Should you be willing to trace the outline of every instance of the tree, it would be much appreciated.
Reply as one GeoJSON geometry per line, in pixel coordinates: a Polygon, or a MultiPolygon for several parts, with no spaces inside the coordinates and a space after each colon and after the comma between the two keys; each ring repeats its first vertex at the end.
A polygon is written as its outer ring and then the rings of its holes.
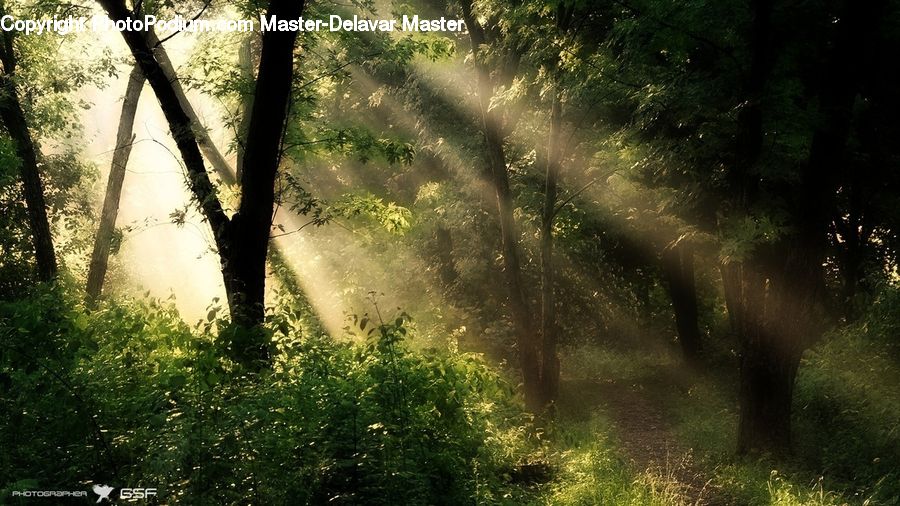
{"type": "Polygon", "coordinates": [[[537,410],[542,407],[540,382],[541,368],[538,351],[538,337],[523,286],[513,198],[510,188],[504,142],[507,135],[505,121],[498,109],[490,106],[495,87],[512,81],[519,58],[515,50],[507,49],[500,56],[497,70],[492,74],[487,53],[488,33],[474,16],[471,0],[462,0],[460,4],[464,20],[468,29],[474,61],[477,99],[480,108],[488,169],[488,175],[496,196],[502,249],[504,283],[513,326],[517,337],[518,352],[525,392],[526,403],[530,409],[537,410]]]}
{"type": "MultiPolygon", "coordinates": [[[[49,281],[55,278],[58,269],[44,194],[44,188],[38,163],[39,153],[30,133],[28,123],[20,101],[15,81],[17,58],[13,44],[13,32],[5,31],[0,35],[0,59],[3,65],[3,72],[0,76],[0,114],[7,132],[14,141],[17,155],[20,160],[20,171],[28,213],[28,217],[37,264],[39,280],[49,281]]],[[[0,14],[6,15],[6,8],[0,2],[0,14]]]]}
{"type": "MultiPolygon", "coordinates": [[[[191,190],[212,230],[219,255],[233,323],[250,329],[263,323],[266,260],[275,199],[274,185],[281,154],[280,147],[290,100],[294,60],[293,51],[297,33],[289,31],[270,31],[263,34],[260,61],[248,137],[246,141],[241,185],[242,193],[238,210],[230,219],[225,213],[215,187],[206,171],[191,117],[182,104],[175,89],[154,52],[151,40],[144,33],[123,31],[122,36],[151,86],[160,104],[189,175],[191,190]]],[[[296,19],[303,13],[304,1],[271,0],[266,15],[286,19],[296,19]]],[[[268,351],[260,333],[250,342],[234,345],[242,349],[232,350],[246,360],[266,358],[268,351]]],[[[98,0],[112,21],[124,21],[135,16],[121,0],[98,0]]]]}
{"type": "Polygon", "coordinates": [[[95,239],[89,267],[86,290],[88,304],[94,304],[101,294],[108,265],[108,262],[125,174],[134,139],[133,128],[139,100],[145,80],[139,66],[135,64],[130,73],[123,101],[117,133],[116,147],[114,152],[98,229],[95,239]]]}
{"type": "Polygon", "coordinates": [[[791,447],[791,407],[795,378],[804,350],[819,339],[824,329],[826,296],[823,265],[825,261],[829,222],[834,213],[836,185],[843,166],[856,98],[860,90],[860,55],[867,54],[871,49],[885,2],[870,2],[864,6],[846,1],[838,12],[831,45],[825,52],[819,71],[831,78],[813,86],[820,119],[814,125],[806,163],[802,165],[797,182],[787,190],[798,197],[788,209],[790,229],[758,262],[761,272],[743,272],[744,287],[753,287],[748,307],[754,311],[748,316],[746,301],[743,318],[750,321],[750,331],[742,335],[741,380],[740,394],[741,408],[738,447],[740,453],[763,451],[783,452],[791,447]]]}
{"type": "MultiPolygon", "coordinates": [[[[551,83],[549,127],[546,160],[544,202],[541,217],[540,239],[541,261],[541,368],[540,373],[542,393],[542,402],[546,404],[555,401],[558,395],[560,370],[557,348],[559,330],[557,322],[553,259],[553,233],[554,223],[558,210],[558,184],[564,156],[564,150],[562,134],[563,115],[562,92],[559,75],[561,71],[559,61],[564,48],[557,49],[548,65],[548,72],[557,82],[551,83]]],[[[562,2],[557,6],[556,19],[556,29],[560,35],[565,36],[575,12],[575,6],[562,2]]]]}

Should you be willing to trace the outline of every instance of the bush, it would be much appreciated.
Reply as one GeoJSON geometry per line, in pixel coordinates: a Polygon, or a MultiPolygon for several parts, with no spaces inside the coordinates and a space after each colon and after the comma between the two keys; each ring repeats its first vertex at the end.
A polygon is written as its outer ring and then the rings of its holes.
{"type": "Polygon", "coordinates": [[[839,329],[806,354],[798,376],[795,408],[797,415],[798,452],[827,476],[856,485],[849,493],[858,497],[874,496],[877,503],[897,504],[900,493],[900,472],[896,464],[900,459],[900,394],[895,387],[900,382],[899,351],[896,335],[900,325],[900,291],[893,287],[885,287],[859,322],[839,329]]]}
{"type": "Polygon", "coordinates": [[[457,504],[504,495],[504,474],[516,457],[507,433],[516,433],[522,414],[510,388],[475,355],[432,351],[412,351],[408,345],[409,319],[405,314],[387,323],[356,320],[357,338],[339,341],[327,337],[299,336],[296,330],[271,333],[279,351],[272,368],[258,374],[229,361],[211,323],[192,329],[183,323],[172,308],[149,300],[108,304],[89,315],[56,291],[47,291],[19,301],[0,305],[0,332],[5,337],[0,363],[4,412],[9,414],[0,424],[3,447],[10,450],[0,458],[0,470],[7,481],[0,488],[9,492],[18,481],[29,480],[29,488],[75,489],[97,482],[113,486],[156,487],[165,502],[192,504],[323,504],[457,504]]]}

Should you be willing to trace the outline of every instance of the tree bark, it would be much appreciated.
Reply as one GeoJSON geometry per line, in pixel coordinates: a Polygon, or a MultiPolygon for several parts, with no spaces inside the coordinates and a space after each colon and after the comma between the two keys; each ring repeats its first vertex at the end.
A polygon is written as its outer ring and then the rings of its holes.
{"type": "MultiPolygon", "coordinates": [[[[38,151],[29,131],[26,117],[21,105],[15,83],[15,76],[17,61],[10,32],[5,32],[1,35],[0,57],[4,68],[0,80],[0,89],[2,93],[0,100],[0,116],[10,137],[14,141],[17,155],[20,160],[20,170],[34,249],[39,280],[47,282],[53,280],[57,274],[57,263],[47,211],[42,179],[38,165],[38,151]]],[[[5,13],[0,5],[0,15],[5,13]]]]}
{"type": "Polygon", "coordinates": [[[685,361],[688,365],[696,367],[700,362],[700,354],[702,350],[702,342],[698,324],[698,309],[694,269],[694,253],[691,244],[680,243],[663,250],[663,270],[672,303],[677,332],[685,361]]]}
{"type": "Polygon", "coordinates": [[[720,274],[722,280],[723,294],[731,333],[735,336],[739,336],[739,330],[742,326],[740,319],[742,294],[740,290],[741,284],[741,271],[739,262],[730,262],[720,264],[719,268],[720,274]]]}
{"type": "Polygon", "coordinates": [[[94,305],[101,295],[108,264],[111,243],[115,227],[126,170],[134,139],[133,128],[138,105],[145,79],[139,66],[135,65],[130,73],[121,111],[117,135],[116,147],[112,161],[98,230],[95,239],[87,278],[86,293],[88,305],[94,305]]]}
{"type": "MultiPolygon", "coordinates": [[[[243,171],[245,150],[245,141],[248,135],[250,126],[250,121],[254,98],[252,93],[247,92],[242,94],[241,101],[240,121],[238,126],[237,145],[236,172],[237,178],[240,180],[243,171]]],[[[253,38],[248,36],[242,42],[239,54],[239,67],[242,78],[248,81],[252,81],[254,77],[253,72],[254,65],[253,38]]]]}
{"type": "Polygon", "coordinates": [[[541,256],[541,335],[542,339],[541,356],[541,373],[542,403],[546,405],[555,401],[558,395],[560,366],[557,350],[558,332],[554,286],[553,247],[553,228],[556,212],[558,189],[558,182],[562,161],[561,131],[562,121],[561,101],[558,90],[554,96],[551,108],[543,210],[542,215],[540,242],[541,256]]]}
{"type": "Polygon", "coordinates": [[[496,195],[500,228],[504,283],[514,331],[516,335],[520,365],[522,373],[526,405],[532,412],[542,409],[540,378],[541,367],[538,350],[538,340],[528,303],[523,290],[516,225],[514,217],[514,204],[510,189],[504,149],[505,134],[502,119],[497,110],[490,107],[494,86],[490,71],[481,56],[481,46],[486,43],[485,32],[473,15],[470,0],[462,0],[460,4],[469,33],[475,62],[477,97],[480,109],[488,164],[488,174],[496,195]]]}
{"type": "MultiPolygon", "coordinates": [[[[265,272],[270,232],[274,212],[275,192],[274,184],[281,155],[281,143],[289,108],[293,77],[293,53],[297,32],[270,31],[263,34],[260,62],[244,155],[244,168],[241,181],[242,196],[239,208],[233,219],[235,247],[230,252],[230,263],[234,270],[235,291],[247,299],[233,319],[246,326],[261,323],[264,319],[265,272]]],[[[303,12],[304,2],[295,0],[271,0],[267,15],[285,19],[298,19],[303,12]]]]}
{"type": "MultiPolygon", "coordinates": [[[[768,374],[779,369],[771,364],[778,355],[771,351],[775,348],[770,334],[765,334],[765,293],[766,275],[759,260],[763,247],[758,248],[739,261],[733,260],[722,266],[725,293],[732,325],[737,334],[740,350],[740,416],[737,451],[743,455],[758,446],[772,448],[789,446],[790,413],[780,409],[769,409],[764,404],[776,393],[765,390],[774,381],[768,374]],[[759,438],[764,433],[758,423],[772,423],[773,438],[759,438]]],[[[774,50],[772,40],[772,0],[752,0],[750,5],[752,18],[749,37],[751,59],[749,71],[744,83],[743,98],[747,101],[738,116],[738,131],[735,148],[736,158],[728,177],[730,189],[736,196],[735,210],[739,216],[746,216],[756,200],[759,182],[754,170],[763,153],[763,96],[774,65],[774,50]]]]}
{"type": "Polygon", "coordinates": [[[172,89],[181,105],[191,122],[200,150],[206,159],[223,181],[229,184],[233,184],[241,178],[236,178],[229,164],[209,136],[208,129],[203,125],[187,97],[178,77],[176,70],[163,46],[153,30],[147,32],[147,40],[163,72],[171,84],[172,89]]]}
{"type": "Polygon", "coordinates": [[[455,286],[459,276],[453,257],[453,242],[450,228],[443,224],[438,224],[434,231],[435,254],[438,264],[438,277],[445,295],[453,292],[455,286]]]}
{"type": "Polygon", "coordinates": [[[738,434],[738,454],[745,454],[767,451],[775,453],[783,453],[791,446],[791,410],[795,380],[800,361],[791,354],[785,353],[772,343],[770,337],[753,342],[746,346],[741,356],[740,390],[739,394],[740,416],[738,434]]]}

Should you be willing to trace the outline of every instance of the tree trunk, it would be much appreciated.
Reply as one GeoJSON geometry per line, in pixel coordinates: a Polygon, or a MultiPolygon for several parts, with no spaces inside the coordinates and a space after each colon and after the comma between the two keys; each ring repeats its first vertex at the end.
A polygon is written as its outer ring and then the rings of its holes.
{"type": "Polygon", "coordinates": [[[126,168],[134,139],[133,128],[139,100],[145,80],[139,66],[135,65],[130,74],[123,102],[117,134],[116,148],[112,161],[98,230],[94,243],[87,280],[86,294],[88,304],[93,305],[100,297],[108,265],[111,244],[118,212],[122,188],[126,172],[126,168]]]}
{"type": "Polygon", "coordinates": [[[540,380],[540,367],[537,338],[531,313],[524,293],[518,249],[517,229],[514,217],[514,206],[510,188],[501,139],[493,112],[487,112],[487,103],[482,103],[485,119],[485,136],[487,141],[492,180],[496,195],[499,215],[504,279],[508,294],[508,300],[513,324],[517,337],[520,366],[522,370],[526,404],[530,410],[536,411],[542,408],[540,380]]]}
{"type": "Polygon", "coordinates": [[[729,322],[729,327],[733,336],[738,336],[742,324],[740,316],[742,294],[740,290],[741,282],[741,271],[739,262],[729,262],[720,264],[719,268],[722,281],[724,299],[729,322]]]}
{"type": "MultiPolygon", "coordinates": [[[[737,335],[740,347],[740,417],[737,451],[742,454],[761,448],[785,448],[789,445],[790,423],[790,409],[776,409],[765,405],[769,399],[781,395],[776,391],[765,390],[780,382],[769,374],[776,374],[779,369],[773,361],[778,358],[777,348],[770,342],[774,337],[766,333],[765,324],[766,273],[762,269],[761,246],[739,261],[731,260],[722,267],[725,292],[731,323],[737,335]],[[767,423],[772,425],[779,437],[761,438],[767,423]]],[[[774,49],[772,41],[772,0],[752,0],[750,5],[752,17],[749,38],[751,61],[743,92],[746,102],[738,116],[738,131],[735,148],[736,158],[729,176],[730,189],[736,196],[736,213],[745,217],[757,199],[759,176],[753,172],[763,153],[763,101],[764,93],[774,65],[774,49]]],[[[786,401],[782,394],[778,402],[786,401]]]]}
{"type": "Polygon", "coordinates": [[[695,281],[693,249],[689,244],[681,243],[665,249],[663,253],[663,271],[666,279],[673,308],[677,332],[685,361],[689,366],[698,366],[700,361],[700,355],[702,348],[702,342],[698,324],[698,308],[695,281]]]}
{"type": "Polygon", "coordinates": [[[201,122],[192,105],[188,99],[177,75],[176,70],[159,38],[153,31],[147,31],[147,37],[148,43],[152,49],[161,69],[170,81],[172,89],[187,116],[190,120],[201,152],[224,182],[232,184],[239,180],[235,175],[227,161],[209,136],[208,130],[201,122]]]}
{"type": "MultiPolygon", "coordinates": [[[[245,149],[245,141],[248,135],[253,104],[253,94],[249,92],[244,92],[241,97],[241,103],[240,120],[238,129],[236,174],[239,181],[243,172],[245,149]]],[[[253,47],[253,38],[250,36],[245,38],[242,42],[239,54],[239,67],[242,78],[249,82],[254,79],[253,70],[254,66],[253,47]]]]}
{"type": "MultiPolygon", "coordinates": [[[[2,93],[0,100],[0,114],[8,134],[15,144],[17,156],[20,160],[20,173],[22,178],[30,228],[31,229],[39,279],[46,282],[55,278],[57,273],[57,264],[40,171],[38,167],[38,153],[29,131],[27,121],[19,99],[13,76],[16,70],[16,62],[11,33],[5,31],[2,35],[2,47],[0,47],[0,59],[4,65],[3,73],[0,77],[0,89],[2,93]]],[[[0,8],[0,14],[5,14],[4,9],[0,8]]]]}
{"type": "Polygon", "coordinates": [[[789,448],[791,443],[791,411],[794,383],[800,360],[784,353],[766,341],[749,344],[741,356],[740,393],[739,391],[740,415],[738,438],[738,453],[743,454],[764,451],[783,452],[789,448]]]}
{"type": "MultiPolygon", "coordinates": [[[[281,143],[289,108],[293,77],[293,53],[297,32],[270,31],[263,34],[260,62],[244,155],[244,164],[241,181],[242,195],[239,209],[233,218],[235,247],[229,253],[236,293],[245,298],[233,319],[241,325],[250,326],[262,323],[264,319],[264,298],[266,262],[275,201],[275,181],[281,157],[281,143]]],[[[302,13],[305,2],[294,0],[271,0],[267,15],[285,19],[298,19],[302,13]]]]}
{"type": "Polygon", "coordinates": [[[559,173],[561,169],[562,159],[561,133],[562,107],[558,92],[556,92],[551,107],[549,138],[546,169],[544,202],[542,215],[540,243],[541,255],[541,299],[542,303],[541,320],[542,345],[541,350],[541,371],[542,403],[546,405],[555,401],[558,395],[560,366],[557,350],[558,330],[555,305],[553,255],[553,228],[556,212],[559,173]]]}
{"type": "MultiPolygon", "coordinates": [[[[203,157],[198,146],[197,135],[193,126],[193,122],[183,106],[176,91],[177,80],[172,78],[157,59],[145,33],[136,31],[122,31],[121,34],[154,92],[161,107],[188,173],[190,190],[199,203],[201,211],[211,226],[216,245],[221,257],[229,248],[229,221],[223,209],[215,188],[204,165],[203,157]]],[[[124,21],[133,16],[122,0],[98,0],[113,21],[124,21]]],[[[226,278],[226,290],[230,283],[223,264],[223,274],[226,278]]]]}
{"type": "Polygon", "coordinates": [[[741,298],[738,334],[741,342],[739,389],[739,403],[740,413],[737,451],[741,454],[760,452],[784,453],[790,447],[791,411],[793,384],[799,362],[789,350],[791,345],[771,324],[770,318],[774,309],[768,293],[773,276],[758,260],[743,262],[739,273],[741,298]]]}
{"type": "Polygon", "coordinates": [[[807,163],[802,167],[798,184],[791,190],[797,204],[790,210],[792,231],[776,245],[762,269],[753,269],[759,277],[755,292],[761,292],[759,308],[745,307],[744,317],[757,327],[745,331],[741,373],[741,428],[737,447],[741,453],[764,452],[782,453],[790,449],[790,405],[794,381],[803,351],[821,336],[826,318],[824,307],[824,264],[830,217],[834,215],[837,175],[843,166],[855,98],[859,87],[859,57],[868,54],[885,1],[879,0],[862,5],[851,1],[846,2],[840,15],[832,50],[822,70],[831,78],[820,83],[818,94],[821,119],[814,132],[807,163]],[[757,320],[747,315],[761,315],[757,320]]]}
{"type": "Polygon", "coordinates": [[[470,0],[464,0],[460,3],[469,32],[475,64],[477,95],[481,113],[490,180],[496,195],[500,228],[504,283],[514,331],[516,335],[520,365],[522,373],[526,406],[533,411],[542,409],[540,378],[541,365],[539,359],[537,338],[531,313],[523,290],[513,200],[510,189],[504,149],[505,134],[502,120],[497,110],[490,107],[494,86],[490,71],[480,57],[480,47],[486,42],[484,30],[472,14],[470,0]]]}

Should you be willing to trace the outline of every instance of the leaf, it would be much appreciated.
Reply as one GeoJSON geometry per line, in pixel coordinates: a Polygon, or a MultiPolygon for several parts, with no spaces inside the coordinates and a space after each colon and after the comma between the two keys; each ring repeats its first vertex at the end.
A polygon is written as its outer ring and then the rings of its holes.
{"type": "Polygon", "coordinates": [[[187,382],[187,378],[182,374],[178,374],[171,376],[168,380],[168,384],[170,388],[175,389],[179,389],[185,386],[187,382]]]}

